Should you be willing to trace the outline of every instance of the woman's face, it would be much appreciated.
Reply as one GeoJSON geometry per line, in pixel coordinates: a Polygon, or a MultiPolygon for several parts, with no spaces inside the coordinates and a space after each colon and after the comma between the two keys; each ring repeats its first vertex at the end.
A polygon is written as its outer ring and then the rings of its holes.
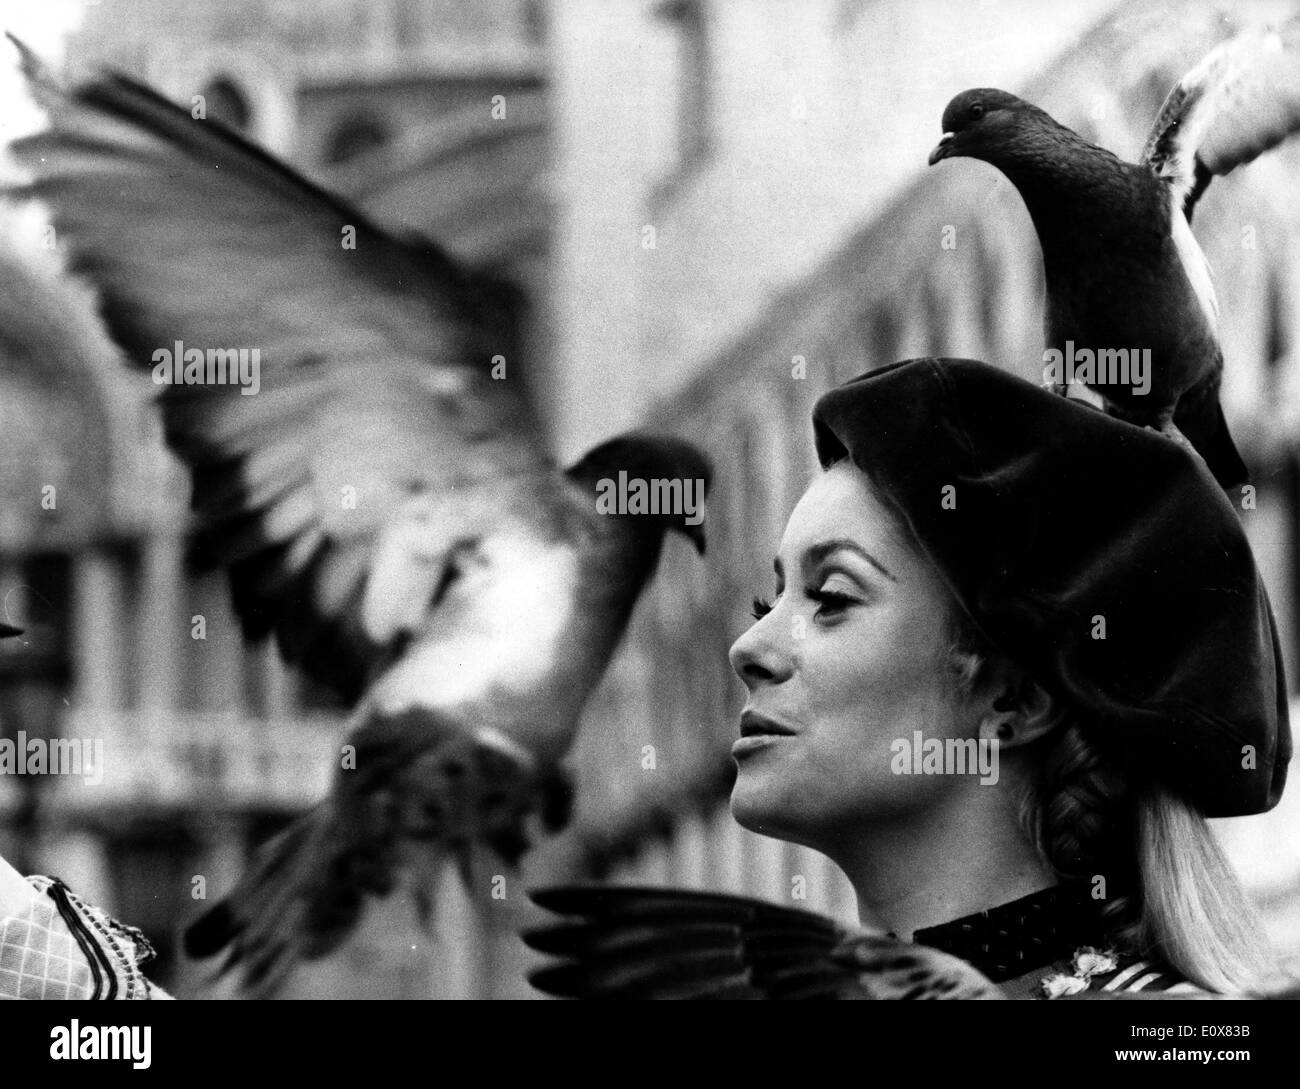
{"type": "Polygon", "coordinates": [[[863,475],[846,460],[821,474],[791,513],[776,561],[776,595],[769,610],[731,647],[730,660],[749,692],[734,753],[739,768],[730,803],[736,820],[753,831],[826,849],[840,839],[933,803],[938,793],[963,787],[966,776],[895,774],[895,740],[913,741],[916,730],[925,738],[976,737],[980,716],[960,693],[949,659],[950,594],[930,564],[909,545],[863,475]]]}

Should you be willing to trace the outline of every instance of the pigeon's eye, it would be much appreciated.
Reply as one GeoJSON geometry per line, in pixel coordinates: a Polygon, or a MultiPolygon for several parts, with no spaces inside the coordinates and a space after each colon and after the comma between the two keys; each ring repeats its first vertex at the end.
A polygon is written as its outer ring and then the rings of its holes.
{"type": "Polygon", "coordinates": [[[980,103],[974,103],[969,108],[968,115],[971,120],[978,120],[985,114],[985,107],[980,103]]]}

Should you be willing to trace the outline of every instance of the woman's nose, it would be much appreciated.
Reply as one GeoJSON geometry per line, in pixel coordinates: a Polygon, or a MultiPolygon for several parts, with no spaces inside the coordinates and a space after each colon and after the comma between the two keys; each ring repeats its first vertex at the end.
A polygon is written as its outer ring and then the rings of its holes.
{"type": "Polygon", "coordinates": [[[748,688],[753,689],[763,683],[778,683],[790,675],[791,667],[790,656],[780,644],[777,637],[780,623],[772,613],[756,622],[734,642],[729,651],[729,659],[733,669],[748,688]]]}

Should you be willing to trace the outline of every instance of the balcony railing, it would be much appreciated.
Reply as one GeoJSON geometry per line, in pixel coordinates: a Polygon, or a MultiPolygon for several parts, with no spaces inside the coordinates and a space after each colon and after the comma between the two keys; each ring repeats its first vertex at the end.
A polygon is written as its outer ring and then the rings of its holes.
{"type": "MultiPolygon", "coordinates": [[[[57,804],[74,809],[129,806],[162,809],[297,812],[327,794],[338,760],[345,727],[340,719],[326,716],[267,719],[211,712],[165,711],[106,712],[82,707],[69,710],[63,721],[63,737],[80,743],[84,757],[102,752],[102,768],[87,767],[93,760],[83,759],[81,773],[55,775],[57,804]]],[[[4,805],[4,792],[0,786],[0,808],[4,805]]]]}

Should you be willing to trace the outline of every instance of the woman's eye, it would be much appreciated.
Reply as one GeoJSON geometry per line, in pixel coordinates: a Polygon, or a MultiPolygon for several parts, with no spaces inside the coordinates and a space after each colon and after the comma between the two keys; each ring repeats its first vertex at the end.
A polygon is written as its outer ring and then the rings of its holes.
{"type": "MultiPolygon", "coordinates": [[[[839,613],[859,602],[855,596],[830,589],[807,590],[805,596],[818,605],[814,615],[821,616],[839,613]]],[[[755,597],[752,602],[752,616],[756,621],[761,620],[772,612],[774,605],[771,600],[755,597]]]]}
{"type": "Polygon", "coordinates": [[[833,614],[842,612],[850,606],[857,603],[855,598],[840,592],[822,589],[808,592],[809,599],[817,603],[819,607],[816,611],[816,615],[822,615],[833,614]]]}

